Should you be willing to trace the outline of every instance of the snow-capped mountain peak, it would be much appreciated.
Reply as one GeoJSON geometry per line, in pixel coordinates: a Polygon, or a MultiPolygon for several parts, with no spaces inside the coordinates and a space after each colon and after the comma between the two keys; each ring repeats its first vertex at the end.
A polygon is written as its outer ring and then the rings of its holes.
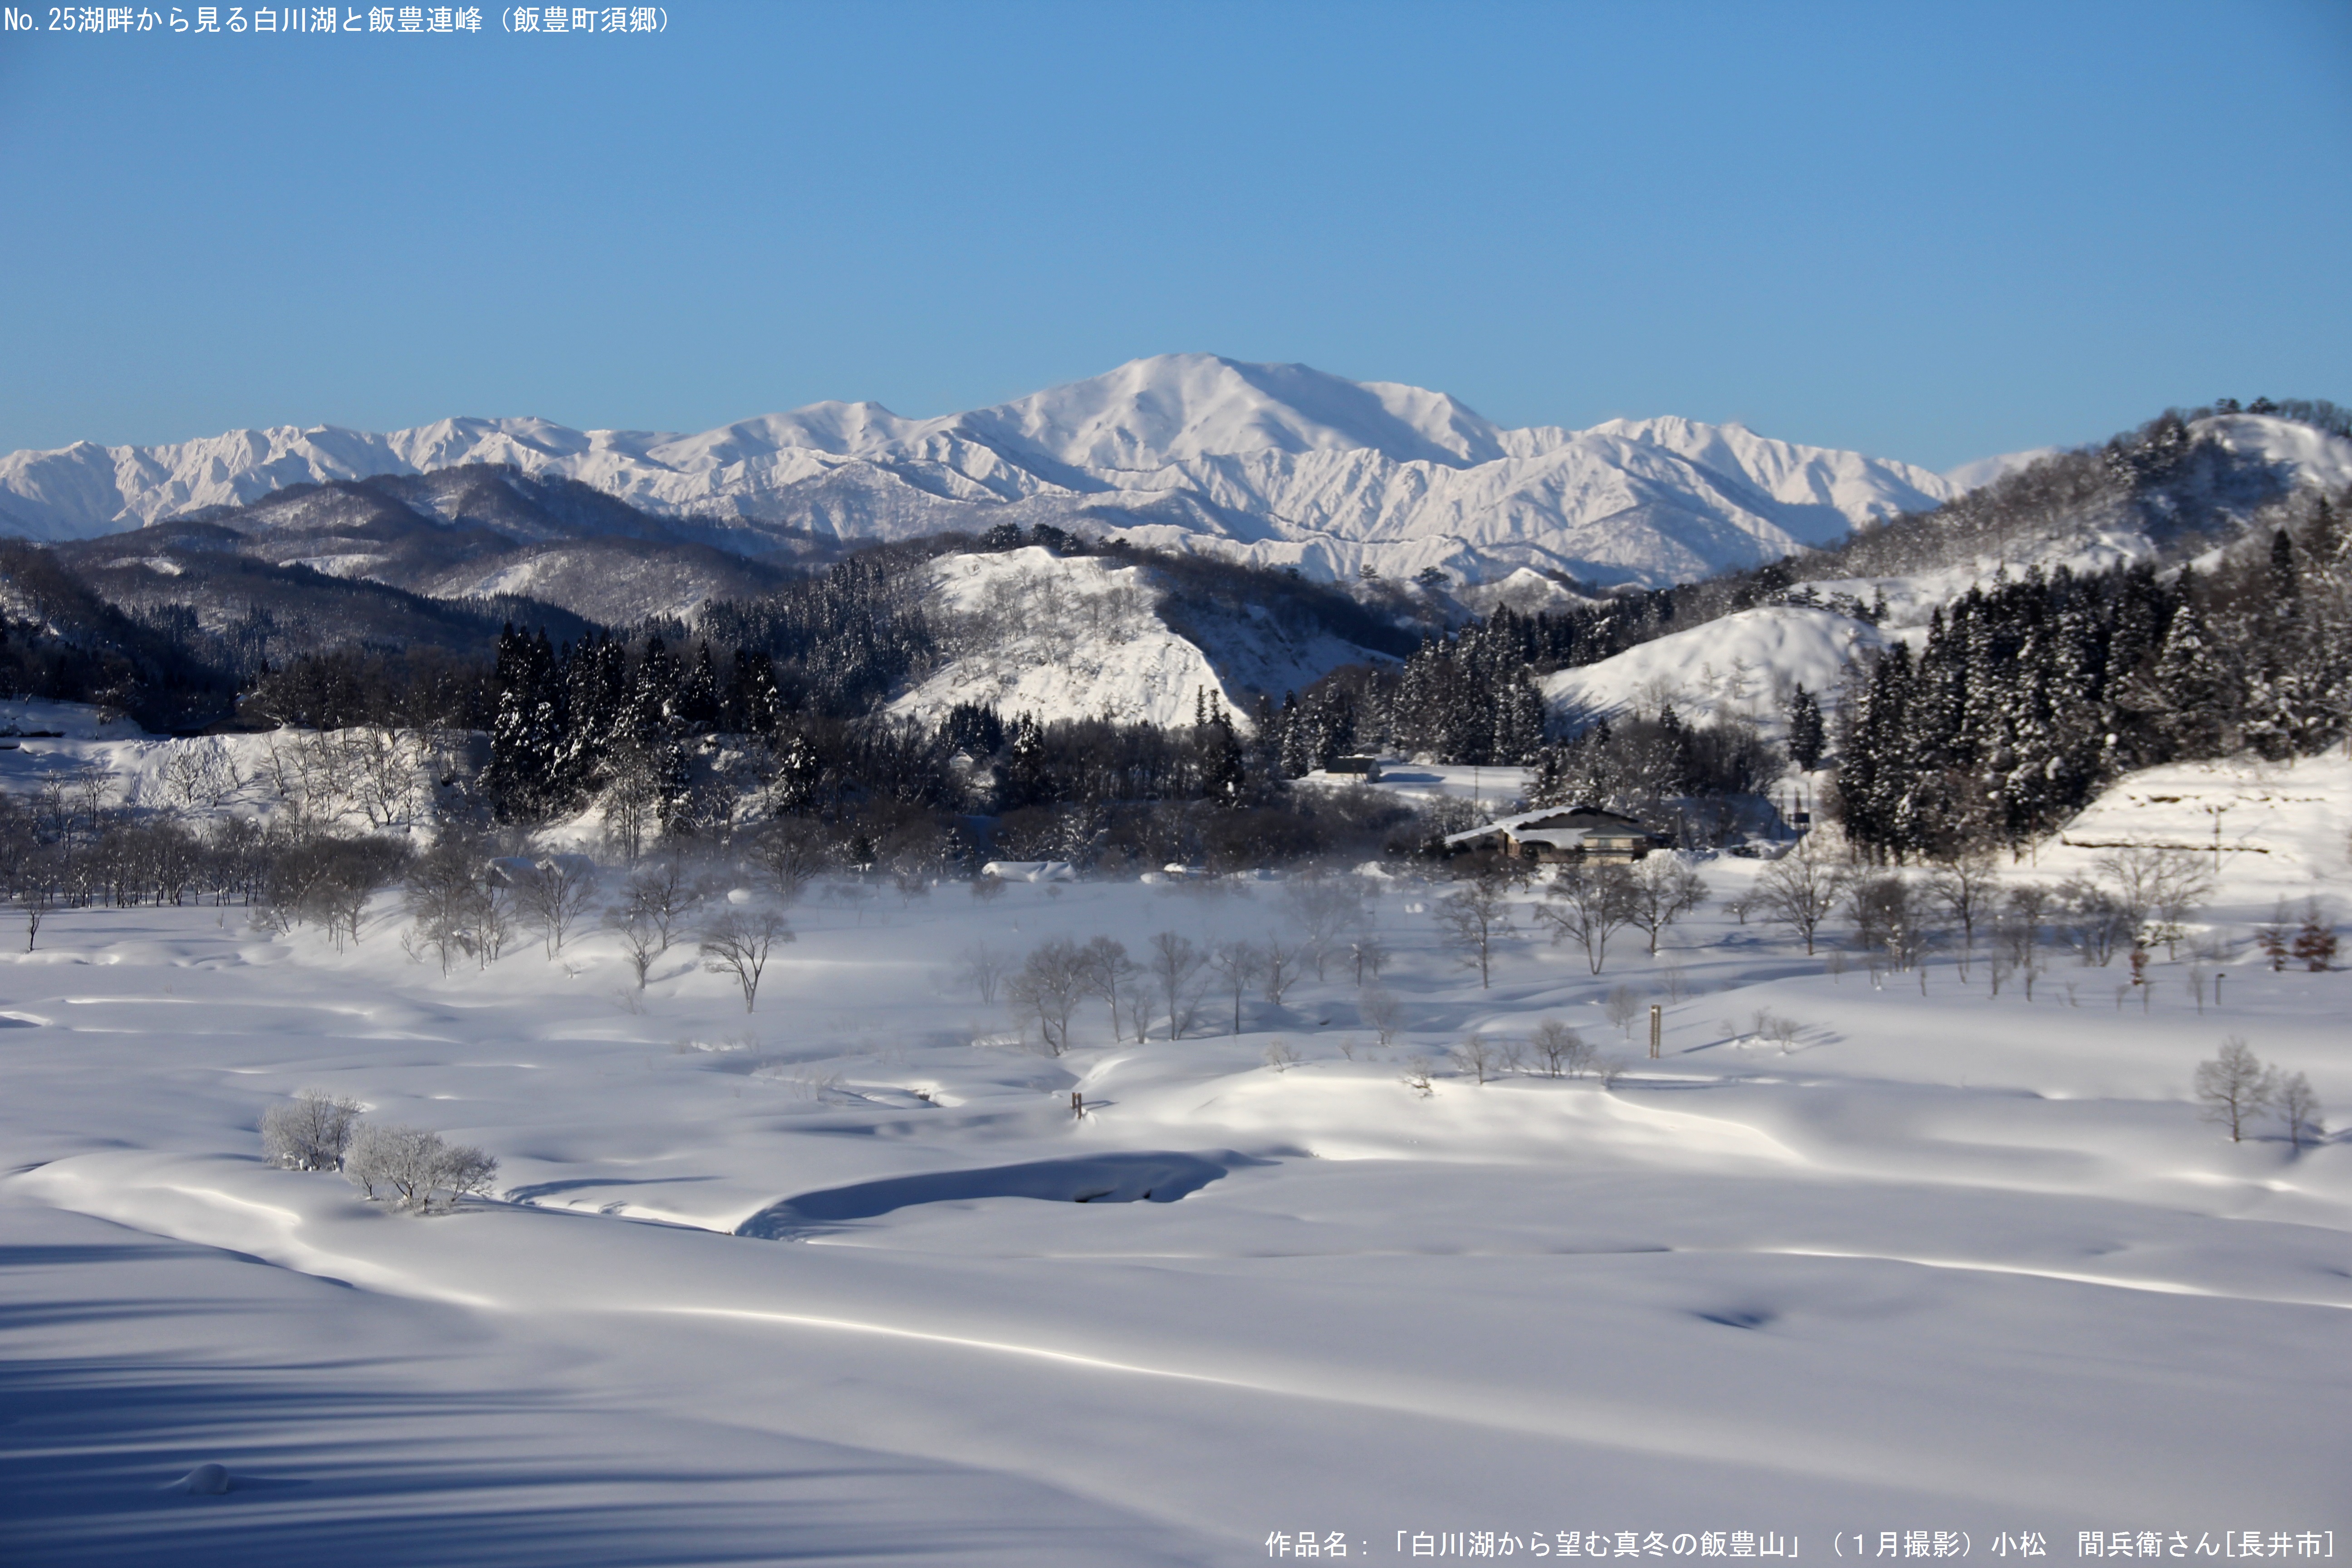
{"type": "Polygon", "coordinates": [[[1460,468],[1504,457],[1498,428],[1446,395],[1394,384],[1350,382],[1300,364],[1254,364],[1206,354],[1172,354],[1135,360],[1111,372],[952,419],[950,426],[1018,442],[1059,462],[1093,469],[1156,470],[1193,458],[1369,448],[1398,462],[1427,461],[1460,468]]]}
{"type": "Polygon", "coordinates": [[[540,418],[454,418],[389,434],[288,426],[153,447],[76,447],[0,458],[0,531],[45,539],[84,538],[213,509],[246,506],[286,486],[491,465],[593,486],[658,517],[690,521],[713,542],[761,551],[787,533],[879,540],[1041,521],[1297,568],[1311,576],[1411,575],[1433,567],[1469,583],[1530,570],[1590,581],[1655,584],[1771,559],[1903,510],[1929,509],[1956,491],[1945,479],[1905,464],[1773,440],[1743,428],[1680,419],[1614,420],[1588,431],[1500,428],[1448,395],[1401,384],[1349,381],[1304,365],[1255,363],[1198,353],[1155,356],[989,408],[925,419],[906,418],[875,403],[821,403],[696,434],[573,429],[540,418]]]}

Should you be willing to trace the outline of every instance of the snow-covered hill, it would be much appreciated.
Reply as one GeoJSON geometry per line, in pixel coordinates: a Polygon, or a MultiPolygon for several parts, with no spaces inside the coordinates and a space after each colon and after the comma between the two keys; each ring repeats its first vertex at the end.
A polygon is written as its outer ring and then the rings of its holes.
{"type": "Polygon", "coordinates": [[[1302,689],[1335,667],[1380,657],[1321,630],[1287,626],[1260,605],[1191,617],[1185,636],[1161,616],[1164,589],[1150,568],[1096,557],[1060,558],[1034,546],[1000,553],[950,555],[931,563],[931,609],[949,657],[887,710],[934,726],[959,702],[991,706],[1007,716],[1027,712],[1047,721],[1100,718],[1171,727],[1191,723],[1203,693],[1223,703],[1239,728],[1248,729],[1248,694],[1302,689]]]}
{"type": "Polygon", "coordinates": [[[1844,667],[1857,657],[1887,646],[1894,640],[1869,623],[1826,608],[1776,605],[1747,610],[1648,642],[1598,663],[1554,672],[1538,681],[1548,705],[1562,722],[1572,724],[1635,712],[1654,714],[1661,701],[1670,702],[1685,720],[1745,717],[1777,733],[1790,687],[1800,683],[1819,697],[1832,692],[1844,667]]]}
{"type": "Polygon", "coordinates": [[[1915,523],[1911,569],[1888,570],[1885,533],[1865,536],[1844,558],[1878,556],[1874,572],[1807,581],[1799,603],[1732,614],[1641,646],[1603,662],[1552,674],[1540,683],[1556,715],[1568,723],[1672,702],[1686,718],[1744,714],[1772,727],[1783,711],[1780,695],[1797,681],[1827,700],[1845,663],[1902,638],[1919,649],[1933,615],[1969,591],[2036,568],[2092,574],[2136,562],[2174,562],[2204,556],[2260,521],[2296,489],[2339,492],[2352,483],[2352,440],[2291,419],[2254,415],[2220,415],[2194,420],[2183,431],[2191,444],[2215,443],[2229,455],[2222,464],[2193,464],[2146,484],[2069,485],[2062,468],[2105,469],[2096,453],[2065,454],[2058,466],[2026,473],[2052,451],[2018,453],[1956,469],[1949,478],[1984,490],[1956,509],[1915,523]],[[2006,496],[2008,526],[1953,536],[1956,514],[2006,496]],[[1885,608],[1876,626],[1821,605],[1876,602],[1885,608]]]}
{"type": "Polygon", "coordinates": [[[1302,366],[1255,364],[1191,353],[1150,358],[989,409],[912,421],[873,404],[823,403],[694,435],[573,430],[538,419],[452,419],[390,434],[279,426],[154,447],[74,447],[0,458],[0,531],[52,540],[89,537],[215,508],[245,505],[290,485],[490,464],[579,481],[658,516],[700,520],[715,543],[736,532],[746,548],[766,548],[779,529],[856,540],[900,538],[1008,522],[1125,531],[1141,543],[1214,550],[1332,579],[1368,567],[1394,577],[1433,566],[1475,583],[1528,566],[1605,582],[1664,583],[1773,558],[1902,510],[1927,509],[1957,491],[1947,479],[1911,466],[1680,419],[1612,421],[1586,431],[1500,428],[1445,395],[1391,383],[1354,383],[1302,366]]]}

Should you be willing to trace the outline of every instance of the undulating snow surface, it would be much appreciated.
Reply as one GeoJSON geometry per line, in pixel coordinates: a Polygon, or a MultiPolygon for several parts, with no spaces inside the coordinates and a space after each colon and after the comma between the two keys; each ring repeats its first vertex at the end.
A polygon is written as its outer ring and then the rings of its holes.
{"type": "Polygon", "coordinates": [[[153,448],[78,446],[0,458],[0,530],[47,539],[86,537],[254,500],[287,485],[494,463],[580,480],[658,514],[778,525],[850,539],[902,538],[1007,521],[1119,529],[1150,544],[1208,549],[1332,578],[1368,565],[1394,577],[1435,566],[1474,582],[1532,566],[1607,582],[1665,583],[1770,559],[1958,492],[1945,479],[1906,464],[1768,439],[1743,429],[1673,418],[1609,422],[1588,431],[1500,428],[1443,394],[1387,383],[1357,384],[1307,368],[1184,354],[1158,356],[992,408],[917,421],[871,404],[822,404],[694,435],[572,430],[537,419],[455,419],[383,435],[322,427],[249,430],[153,448]]]}
{"type": "MultiPolygon", "coordinates": [[[[1087,1003],[1069,1056],[1045,1058],[961,973],[978,946],[1016,958],[1049,937],[1233,941],[1287,929],[1282,883],[1014,884],[994,901],[836,886],[800,905],[751,1013],[681,944],[637,994],[607,936],[520,947],[488,970],[410,962],[387,900],[354,947],[249,930],[239,908],[67,911],[0,963],[0,1539],[27,1563],[632,1564],[784,1561],[1230,1564],[1338,1531],[1354,1559],[1408,1560],[1415,1533],[1500,1532],[1518,1554],[1591,1536],[1771,1536],[1808,1561],[1911,1530],[1965,1531],[1972,1556],[2028,1531],[2072,1560],[2082,1531],[2285,1532],[2352,1529],[2341,1433],[2352,1289],[2352,1143],[2230,1142],[2188,1100],[2189,1073],[2228,1034],[2352,1105],[2351,976],[2263,970],[2244,937],[2281,895],[2342,889],[2352,763],[2128,779],[2090,813],[2208,843],[2207,803],[2229,795],[2220,899],[2198,919],[2231,952],[2219,1000],[2160,957],[2144,999],[2112,968],[2051,967],[2028,998],[1941,952],[1919,978],[1835,967],[1709,903],[1653,958],[1621,936],[1603,973],[1529,937],[1525,895],[1487,990],[1437,938],[1438,884],[1372,878],[1401,1032],[1383,1048],[1344,959],[1274,1004],[1204,990],[1182,1038],[1114,1045],[1105,1007],[1087,1003]],[[368,1205],[337,1177],[265,1168],[255,1130],[264,1109],[312,1084],[499,1155],[499,1199],[422,1220],[368,1205]],[[1544,1017],[1569,1021],[1629,1068],[1614,1085],[1514,1072],[1483,1085],[1442,1060],[1473,1031],[1520,1040],[1544,1017]],[[1601,1005],[1618,985],[1664,1008],[1657,1061],[1601,1005]],[[170,1489],[202,1463],[226,1467],[225,1495],[170,1489]]],[[[92,736],[0,752],[5,782],[128,744],[92,736]]],[[[2086,869],[2097,849],[2053,846],[2013,877],[2086,869]]],[[[1757,861],[1701,863],[1717,901],[1749,884],[1757,861]]],[[[1448,787],[1453,771],[1399,768],[1398,788],[1448,787]]]]}

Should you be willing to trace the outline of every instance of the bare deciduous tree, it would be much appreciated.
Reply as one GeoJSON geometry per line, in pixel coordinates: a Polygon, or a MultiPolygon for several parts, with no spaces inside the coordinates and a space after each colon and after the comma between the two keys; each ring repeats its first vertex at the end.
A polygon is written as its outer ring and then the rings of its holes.
{"type": "Polygon", "coordinates": [[[1622,865],[1571,862],[1562,866],[1551,880],[1550,897],[1536,907],[1537,919],[1552,929],[1552,943],[1573,940],[1585,951],[1591,973],[1601,973],[1605,964],[1607,943],[1615,931],[1633,922],[1635,894],[1630,871],[1622,865]]]}
{"type": "Polygon", "coordinates": [[[480,895],[483,879],[483,856],[478,847],[454,837],[446,837],[410,864],[404,881],[404,901],[424,945],[436,952],[445,975],[456,958],[474,951],[476,920],[472,903],[480,895]]]}
{"type": "Polygon", "coordinates": [[[63,890],[63,870],[56,851],[41,847],[23,855],[10,869],[8,892],[26,920],[26,952],[34,952],[40,926],[60,900],[63,890]]]}
{"type": "Polygon", "coordinates": [[[1631,923],[1646,933],[1650,955],[1655,956],[1662,931],[1707,898],[1709,890],[1705,880],[1670,851],[1650,854],[1631,870],[1631,923]]]}
{"type": "Polygon", "coordinates": [[[2056,925],[2065,943],[2074,951],[2083,965],[2105,967],[2119,949],[2127,947],[2134,931],[2132,914],[2115,892],[2088,879],[2077,877],[2060,884],[2053,910],[2056,925]]]}
{"type": "Polygon", "coordinates": [[[2124,928],[2119,940],[2126,944],[2147,937],[2174,947],[2179,939],[2181,921],[2210,891],[2213,881],[2202,858],[2189,850],[2132,846],[2110,850],[2093,862],[2095,873],[2111,891],[2124,928]]]}
{"type": "Polygon", "coordinates": [[[643,855],[647,835],[655,825],[663,793],[662,779],[653,759],[641,745],[631,743],[615,747],[606,763],[610,781],[599,799],[610,845],[628,865],[635,865],[643,855]]]}
{"type": "Polygon", "coordinates": [[[1816,847],[1809,838],[1769,866],[1758,880],[1752,896],[1756,906],[1769,922],[1786,927],[1804,942],[1808,957],[1814,954],[1818,931],[1844,900],[1852,880],[1850,869],[1816,847]]]}
{"type": "Polygon", "coordinates": [[[625,956],[631,965],[638,991],[646,987],[651,965],[663,951],[653,925],[641,912],[624,906],[605,910],[603,923],[616,933],[623,944],[625,956]]]}
{"type": "Polygon", "coordinates": [[[1190,986],[1206,960],[1190,940],[1175,932],[1163,931],[1153,935],[1147,966],[1153,978],[1160,999],[1164,1002],[1171,1040],[1181,1037],[1191,1006],[1190,986]]]}
{"type": "Polygon", "coordinates": [[[1010,956],[982,942],[962,951],[961,974],[966,982],[973,986],[982,1003],[992,1005],[998,999],[999,988],[1010,970],[1010,956]]]}
{"type": "Polygon", "coordinates": [[[1359,1007],[1362,1021],[1375,1030],[1381,1046],[1385,1048],[1391,1046],[1402,1024],[1404,1005],[1397,994],[1384,987],[1376,985],[1366,988],[1360,994],[1359,1007]]]}
{"type": "Polygon", "coordinates": [[[1070,1047],[1070,1019],[1087,990],[1087,960],[1084,950],[1073,941],[1057,938],[1043,943],[1030,953],[1020,970],[1011,976],[1007,989],[1009,1003],[1023,1015],[1037,1019],[1043,1046],[1048,1055],[1059,1057],[1070,1047]]]}
{"type": "Polygon", "coordinates": [[[1959,976],[1967,981],[1978,928],[1988,921],[1998,889],[1998,862],[1990,851],[1963,851],[1939,860],[1925,883],[1927,895],[1941,906],[1960,929],[1959,976]]]}
{"type": "Polygon", "coordinates": [[[1482,1087],[1491,1077],[1499,1076],[1502,1053],[1495,1042],[1480,1033],[1473,1032],[1453,1049],[1452,1056],[1459,1069],[1472,1074],[1482,1087]]]}
{"type": "Polygon", "coordinates": [[[2278,1090],[2275,1072],[2263,1065],[2243,1038],[2232,1036],[2227,1039],[2213,1060],[2198,1064],[2193,1079],[2194,1093],[2206,1108],[2203,1113],[2208,1121],[2227,1126],[2233,1142],[2242,1141],[2244,1127],[2273,1101],[2278,1090]]]}
{"type": "Polygon", "coordinates": [[[1479,971],[1483,989],[1490,984],[1491,959],[1495,946],[1515,931],[1502,879],[1497,877],[1482,877],[1468,881],[1437,904],[1434,912],[1444,942],[1461,952],[1463,964],[1479,971]]]}
{"type": "Polygon", "coordinates": [[[583,856],[556,855],[538,861],[530,874],[519,876],[514,882],[517,900],[526,918],[540,929],[550,959],[560,955],[565,940],[592,906],[598,889],[594,866],[583,856]]]}
{"type": "Polygon", "coordinates": [[[2276,1097],[2279,1112],[2286,1123],[2293,1147],[2298,1153],[2306,1142],[2315,1142],[2325,1135],[2324,1109],[2317,1094],[2304,1073],[2297,1072],[2285,1079],[2279,1087],[2276,1097]]]}
{"type": "Polygon", "coordinates": [[[669,854],[655,865],[636,871],[627,881],[623,908],[628,915],[641,919],[654,933],[656,953],[665,952],[673,942],[673,929],[677,921],[699,907],[708,895],[688,879],[680,858],[669,854]]]}
{"type": "Polygon", "coordinates": [[[781,914],[764,910],[756,913],[731,909],[709,928],[698,948],[706,971],[733,975],[742,993],[747,1013],[753,1011],[761,975],[773,946],[795,941],[794,934],[781,914]]]}
{"type": "Polygon", "coordinates": [[[318,920],[339,949],[346,939],[358,942],[365,909],[376,892],[402,879],[410,856],[409,847],[400,840],[373,837],[351,838],[320,836],[301,840],[279,854],[270,867],[266,893],[268,907],[289,921],[296,919],[318,920]]]}
{"type": "Polygon", "coordinates": [[[1621,1033],[1630,1038],[1630,1024],[1641,1015],[1643,1007],[1640,994],[1629,985],[1621,984],[1612,988],[1604,1001],[1604,1012],[1611,1022],[1621,1027],[1621,1033]]]}
{"type": "Polygon", "coordinates": [[[821,826],[803,818],[787,817],[770,823],[754,843],[753,855],[782,906],[789,908],[803,897],[808,886],[827,869],[833,858],[821,826]]]}
{"type": "Polygon", "coordinates": [[[1109,1011],[1113,1043],[1122,1038],[1121,1001],[1137,969],[1122,942],[1100,933],[1088,941],[1081,951],[1081,981],[1087,990],[1105,1002],[1109,1011]]]}
{"type": "Polygon", "coordinates": [[[1362,923],[1365,900],[1354,878],[1307,875],[1287,884],[1283,900],[1292,917],[1306,960],[1313,966],[1318,982],[1325,978],[1325,964],[1349,930],[1362,923]]]}
{"type": "Polygon", "coordinates": [[[1265,963],[1256,945],[1249,941],[1239,939],[1213,945],[1209,955],[1208,963],[1231,991],[1233,1003],[1232,1033],[1237,1037],[1241,1032],[1243,997],[1263,973],[1265,963]]]}
{"type": "Polygon", "coordinates": [[[1139,967],[1122,982],[1121,991],[1136,1044],[1142,1045],[1148,1042],[1150,1006],[1153,994],[1153,976],[1139,967]]]}
{"type": "Polygon", "coordinates": [[[1286,942],[1277,934],[1268,938],[1261,950],[1263,961],[1261,974],[1264,994],[1270,1005],[1278,1007],[1299,976],[1302,952],[1300,948],[1286,942]]]}
{"type": "Polygon", "coordinates": [[[92,837],[98,834],[102,815],[117,786],[116,775],[106,764],[92,758],[68,768],[63,776],[66,792],[75,810],[83,820],[85,829],[92,837]]]}
{"type": "Polygon", "coordinates": [[[1849,905],[1862,949],[1878,956],[1897,971],[1907,971],[1919,963],[1931,941],[1929,910],[1918,889],[1898,872],[1890,871],[1856,878],[1849,887],[1849,905]]]}
{"type": "Polygon", "coordinates": [[[226,742],[216,736],[172,743],[160,773],[167,802],[181,811],[208,811],[216,809],[244,786],[245,781],[226,742]]]}

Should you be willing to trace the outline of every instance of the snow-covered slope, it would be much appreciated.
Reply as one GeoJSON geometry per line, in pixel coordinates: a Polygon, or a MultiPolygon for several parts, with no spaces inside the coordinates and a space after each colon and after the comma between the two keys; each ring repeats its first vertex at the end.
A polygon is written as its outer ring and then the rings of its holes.
{"type": "Polygon", "coordinates": [[[1155,357],[989,409],[913,421],[870,403],[824,403],[689,436],[569,429],[540,419],[453,419],[387,435],[280,426],[155,447],[74,447],[0,458],[0,530],[47,540],[89,537],[216,507],[243,505],[290,484],[492,464],[581,481],[658,515],[855,539],[898,538],[1009,522],[1129,531],[1139,542],[1214,550],[1330,578],[1372,569],[1402,576],[1433,566],[1475,582],[1528,566],[1612,582],[1662,583],[1772,558],[1898,511],[1930,507],[1956,491],[1944,479],[1905,464],[1771,440],[1740,428],[1675,419],[1611,422],[1588,431],[1500,428],[1444,394],[1388,383],[1354,383],[1299,365],[1265,365],[1192,353],[1155,357]]]}
{"type": "Polygon", "coordinates": [[[1549,707],[1569,723],[1634,712],[1654,714],[1663,699],[1686,719],[1748,717],[1768,729],[1778,728],[1789,688],[1799,683],[1819,696],[1832,690],[1843,668],[1855,658],[1888,645],[1893,640],[1870,623],[1824,608],[1776,605],[1748,610],[1635,647],[1609,659],[1549,674],[1538,682],[1549,707]]]}
{"type": "Polygon", "coordinates": [[[945,556],[932,563],[933,611],[950,657],[888,707],[891,714],[935,725],[959,702],[991,706],[1008,716],[1027,711],[1046,721],[1097,718],[1171,727],[1191,723],[1202,693],[1223,703],[1239,728],[1248,729],[1248,693],[1302,689],[1336,666],[1379,657],[1327,633],[1286,626],[1257,605],[1232,614],[1196,616],[1189,637],[1171,626],[1160,613],[1164,591],[1149,568],[1095,557],[1059,558],[1036,546],[1000,553],[945,556]]]}

